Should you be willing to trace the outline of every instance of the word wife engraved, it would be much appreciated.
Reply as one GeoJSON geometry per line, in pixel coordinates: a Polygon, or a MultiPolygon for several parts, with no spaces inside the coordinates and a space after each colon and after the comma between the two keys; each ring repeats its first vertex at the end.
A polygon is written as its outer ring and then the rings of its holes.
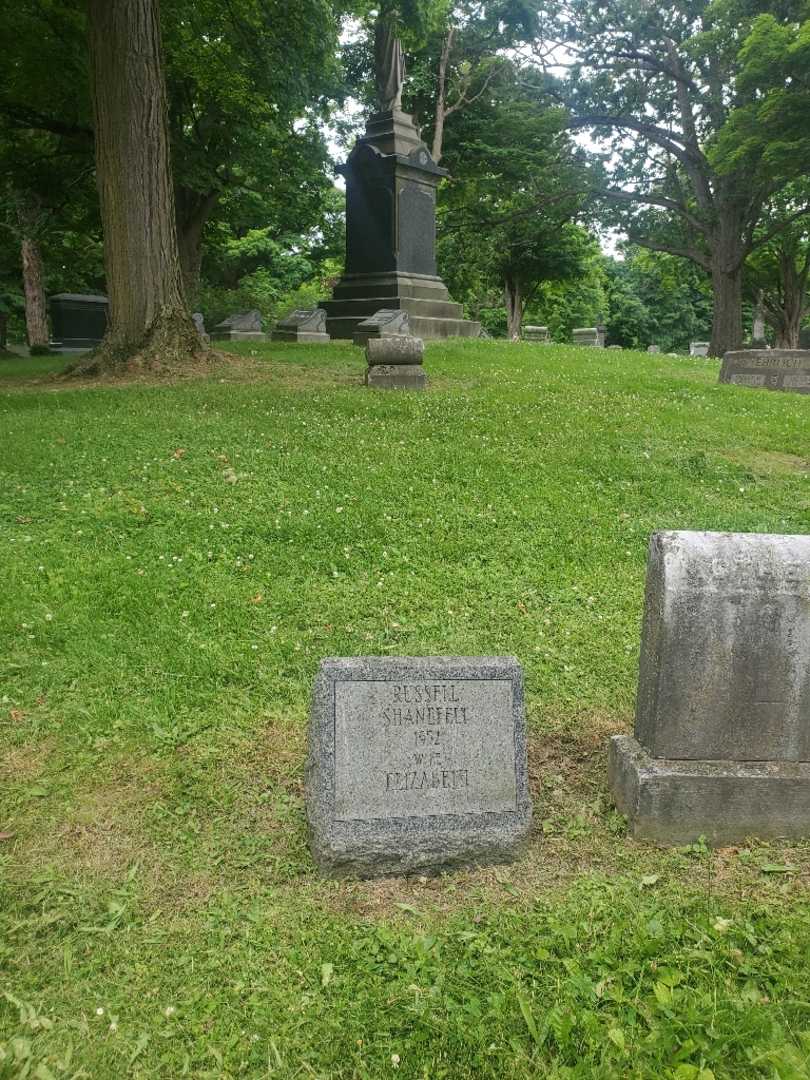
{"type": "Polygon", "coordinates": [[[375,874],[421,872],[461,863],[502,861],[512,856],[528,831],[531,811],[527,789],[522,673],[513,658],[393,658],[323,660],[314,688],[307,790],[312,851],[321,868],[331,873],[375,874]]]}

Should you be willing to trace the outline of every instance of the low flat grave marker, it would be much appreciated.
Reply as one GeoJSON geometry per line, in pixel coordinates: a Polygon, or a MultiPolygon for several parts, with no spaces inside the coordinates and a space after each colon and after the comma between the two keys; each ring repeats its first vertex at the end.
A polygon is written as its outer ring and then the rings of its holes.
{"type": "Polygon", "coordinates": [[[810,350],[764,349],[752,349],[727,352],[724,356],[718,382],[764,389],[788,391],[806,394],[810,392],[810,350]]]}
{"type": "Polygon", "coordinates": [[[769,838],[810,836],[810,536],[685,532],[661,532],[652,537],[649,555],[634,737],[614,736],[609,746],[609,780],[618,808],[627,815],[633,835],[666,843],[688,843],[702,836],[717,844],[738,842],[750,836],[769,838]]]}
{"type": "Polygon", "coordinates": [[[322,660],[313,690],[307,777],[307,805],[312,856],[326,875],[367,877],[435,872],[454,866],[508,862],[519,853],[527,838],[532,816],[528,790],[522,669],[513,657],[360,657],[322,660]]]}
{"type": "Polygon", "coordinates": [[[326,313],[324,309],[318,308],[311,309],[295,309],[278,322],[271,335],[271,341],[290,341],[309,344],[324,344],[330,342],[330,336],[326,331],[326,313]]]}

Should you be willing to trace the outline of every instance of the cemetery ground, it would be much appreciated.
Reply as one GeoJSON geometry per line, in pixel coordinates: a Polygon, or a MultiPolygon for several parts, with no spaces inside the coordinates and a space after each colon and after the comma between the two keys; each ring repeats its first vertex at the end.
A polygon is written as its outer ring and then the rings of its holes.
{"type": "Polygon", "coordinates": [[[670,528],[806,533],[810,524],[810,399],[717,384],[716,362],[559,347],[472,342],[429,345],[425,362],[432,386],[422,395],[361,388],[363,353],[347,344],[244,346],[240,364],[174,383],[77,384],[49,378],[64,359],[0,360],[2,588],[0,604],[0,1077],[537,1077],[802,1078],[810,1073],[810,844],[756,843],[713,851],[700,842],[671,851],[632,841],[606,795],[606,738],[631,728],[647,545],[652,530],[670,528]],[[516,654],[525,667],[535,824],[528,855],[516,864],[425,879],[333,883],[316,877],[307,848],[302,788],[310,689],[321,657],[360,654],[516,654]]]}

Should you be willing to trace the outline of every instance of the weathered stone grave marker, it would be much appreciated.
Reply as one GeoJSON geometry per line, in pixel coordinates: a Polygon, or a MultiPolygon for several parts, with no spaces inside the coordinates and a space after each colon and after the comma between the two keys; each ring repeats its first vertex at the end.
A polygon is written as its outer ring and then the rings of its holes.
{"type": "Polygon", "coordinates": [[[767,838],[810,835],[810,536],[685,532],[661,532],[652,537],[649,556],[634,737],[614,736],[609,747],[609,780],[617,805],[629,818],[632,834],[666,843],[687,843],[702,835],[714,843],[733,843],[752,835],[767,838]]]}
{"type": "Polygon", "coordinates": [[[587,328],[576,328],[572,330],[572,344],[583,347],[590,347],[603,348],[605,343],[605,338],[603,329],[599,327],[589,327],[587,328]]]}
{"type": "Polygon", "coordinates": [[[311,309],[297,309],[289,313],[278,322],[271,335],[271,341],[290,341],[309,344],[321,344],[330,342],[330,336],[326,331],[326,311],[320,308],[311,309]]]}
{"type": "Polygon", "coordinates": [[[353,344],[364,348],[370,338],[410,335],[409,315],[407,311],[399,309],[380,309],[371,316],[363,320],[357,325],[353,337],[353,344]]]}
{"type": "Polygon", "coordinates": [[[523,330],[523,336],[526,341],[546,343],[550,341],[550,334],[547,326],[528,325],[524,325],[523,330]]]}
{"type": "Polygon", "coordinates": [[[424,344],[421,339],[408,335],[386,335],[378,338],[370,337],[366,343],[366,356],[368,365],[365,378],[366,385],[373,388],[388,389],[424,389],[427,384],[427,378],[422,365],[424,350],[424,344]]]}
{"type": "Polygon", "coordinates": [[[331,876],[377,876],[435,872],[451,866],[508,862],[518,854],[528,836],[532,808],[528,791],[522,669],[513,657],[360,657],[322,660],[314,685],[310,725],[307,800],[311,850],[320,870],[331,876]]]}
{"type": "Polygon", "coordinates": [[[765,389],[810,393],[810,350],[762,349],[753,349],[727,352],[724,356],[718,382],[765,389]]]}
{"type": "Polygon", "coordinates": [[[707,357],[710,344],[710,342],[702,341],[692,341],[690,344],[690,350],[689,355],[692,357],[707,357]]]}
{"type": "Polygon", "coordinates": [[[255,309],[248,312],[231,315],[215,327],[212,335],[214,340],[244,340],[265,341],[266,337],[262,330],[261,315],[259,310],[255,309]]]}

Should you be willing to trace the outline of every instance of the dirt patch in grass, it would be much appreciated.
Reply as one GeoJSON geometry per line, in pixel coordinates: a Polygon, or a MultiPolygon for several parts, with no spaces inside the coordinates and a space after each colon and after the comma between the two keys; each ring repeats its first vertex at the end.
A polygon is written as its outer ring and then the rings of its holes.
{"type": "Polygon", "coordinates": [[[44,770],[48,759],[54,748],[54,740],[50,738],[36,743],[28,743],[6,748],[0,752],[0,781],[6,781],[11,783],[27,782],[38,778],[44,770]]]}
{"type": "Polygon", "coordinates": [[[755,474],[767,476],[803,473],[810,471],[810,461],[798,456],[786,453],[753,449],[740,449],[721,453],[721,457],[745,468],[755,474]]]}
{"type": "Polygon", "coordinates": [[[129,759],[119,761],[99,785],[80,783],[76,788],[74,801],[64,806],[49,810],[49,803],[36,804],[34,813],[29,813],[17,853],[21,857],[27,875],[36,867],[53,866],[64,875],[90,879],[117,880],[135,862],[143,868],[147,881],[159,876],[160,858],[154,846],[145,837],[144,816],[149,806],[159,797],[161,788],[152,763],[129,759]]]}

